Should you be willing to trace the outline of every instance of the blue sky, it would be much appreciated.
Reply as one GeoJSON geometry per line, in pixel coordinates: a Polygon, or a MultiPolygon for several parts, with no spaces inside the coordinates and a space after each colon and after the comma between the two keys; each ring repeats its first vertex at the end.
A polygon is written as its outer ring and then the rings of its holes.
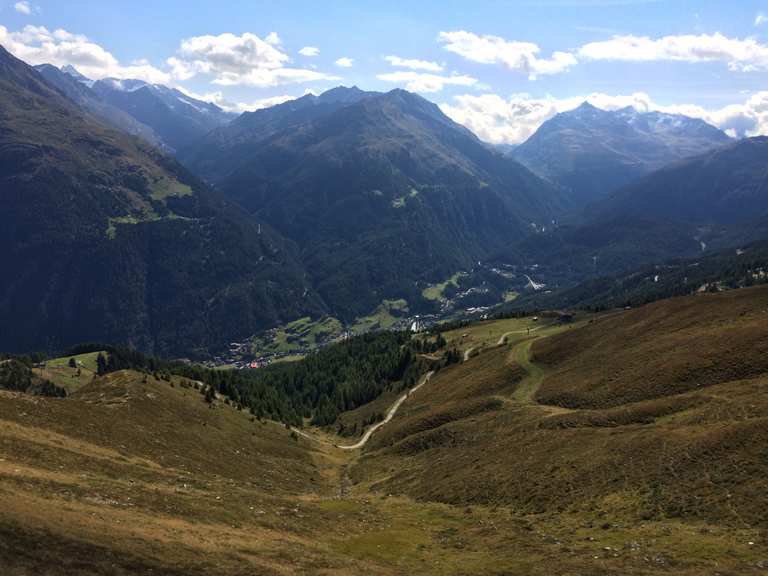
{"type": "Polygon", "coordinates": [[[768,1],[617,0],[423,1],[414,2],[194,1],[0,0],[0,43],[29,63],[71,64],[92,77],[132,77],[173,85],[238,112],[343,84],[379,91],[401,86],[421,93],[488,141],[520,142],[546,118],[586,99],[607,109],[626,105],[696,115],[738,135],[768,133],[768,17],[768,1]]]}

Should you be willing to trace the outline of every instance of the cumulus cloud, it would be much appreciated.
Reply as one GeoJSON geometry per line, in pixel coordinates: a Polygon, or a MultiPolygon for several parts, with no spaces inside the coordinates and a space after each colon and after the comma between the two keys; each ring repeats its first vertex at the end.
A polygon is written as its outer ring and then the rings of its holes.
{"type": "Polygon", "coordinates": [[[212,76],[214,84],[225,86],[238,85],[248,85],[260,87],[269,87],[292,83],[298,83],[325,80],[338,80],[338,77],[310,69],[297,68],[289,66],[290,58],[281,48],[281,43],[277,33],[271,33],[263,40],[253,33],[245,33],[239,36],[229,33],[224,33],[217,36],[207,35],[189,38],[183,41],[176,56],[166,60],[175,76],[181,79],[188,79],[200,74],[212,76]]]}
{"type": "Polygon", "coordinates": [[[352,67],[354,63],[354,59],[347,57],[342,57],[338,59],[333,63],[338,67],[347,68],[348,68],[352,67]]]}
{"type": "Polygon", "coordinates": [[[641,92],[623,95],[611,95],[603,93],[595,93],[560,99],[552,97],[534,98],[526,94],[516,94],[506,99],[496,94],[473,95],[467,94],[454,97],[453,102],[440,104],[442,111],[457,122],[466,126],[482,139],[489,142],[516,144],[524,141],[544,122],[558,113],[573,109],[583,102],[588,101],[600,109],[614,110],[630,106],[642,112],[657,111],[700,118],[736,137],[768,134],[768,90],[752,94],[744,103],[730,105],[717,109],[706,109],[700,106],[683,104],[673,105],[659,105],[648,94],[641,92]]]}
{"type": "Polygon", "coordinates": [[[73,34],[62,29],[51,31],[44,27],[28,25],[19,31],[12,32],[0,25],[0,43],[17,57],[32,65],[48,63],[58,66],[69,64],[75,67],[83,74],[93,79],[99,79],[107,77],[140,79],[152,83],[168,83],[171,79],[170,74],[155,67],[143,60],[125,65],[121,64],[111,53],[82,35],[73,34]]]}
{"type": "Polygon", "coordinates": [[[759,12],[755,17],[754,22],[754,26],[758,27],[765,23],[768,19],[768,18],[765,13],[761,12],[759,12]]]}
{"type": "Polygon", "coordinates": [[[14,8],[16,12],[26,15],[31,15],[32,11],[32,7],[29,2],[25,0],[26,1],[19,1],[14,4],[14,8]]]}
{"type": "Polygon", "coordinates": [[[384,57],[385,60],[395,67],[400,67],[418,71],[419,70],[430,72],[443,72],[443,66],[435,62],[415,59],[404,59],[397,56],[391,55],[384,57]]]}
{"type": "Polygon", "coordinates": [[[489,64],[502,64],[511,70],[526,74],[531,80],[540,75],[550,75],[564,72],[577,63],[576,57],[572,53],[558,51],[554,52],[550,58],[542,58],[538,56],[540,49],[538,45],[529,42],[509,41],[497,36],[487,35],[481,36],[470,32],[462,31],[439,32],[438,40],[444,44],[445,49],[473,62],[489,64]]]}
{"type": "Polygon", "coordinates": [[[312,46],[305,46],[297,52],[304,56],[310,57],[314,57],[319,55],[319,48],[312,46]]]}
{"type": "Polygon", "coordinates": [[[427,93],[440,92],[446,85],[461,86],[473,86],[477,84],[478,80],[470,76],[456,74],[448,76],[410,71],[400,71],[377,75],[378,80],[404,85],[406,89],[414,92],[427,93]]]}
{"type": "Polygon", "coordinates": [[[725,62],[732,71],[750,71],[768,68],[768,47],[752,38],[740,39],[727,37],[720,33],[692,35],[674,35],[653,39],[649,37],[629,35],[615,36],[609,40],[589,43],[581,47],[578,52],[580,57],[592,60],[604,60],[646,62],[663,60],[693,62],[711,62],[716,61],[725,62]]]}

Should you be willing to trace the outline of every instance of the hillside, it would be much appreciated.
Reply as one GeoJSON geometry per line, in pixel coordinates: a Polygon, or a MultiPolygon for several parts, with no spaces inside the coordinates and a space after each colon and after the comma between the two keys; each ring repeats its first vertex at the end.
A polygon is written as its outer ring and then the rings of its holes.
{"type": "MultiPolygon", "coordinates": [[[[740,247],[701,253],[692,258],[665,260],[657,264],[642,266],[623,274],[599,276],[565,288],[544,293],[528,292],[502,308],[506,311],[567,308],[602,309],[640,305],[661,299],[707,291],[747,287],[768,281],[768,241],[759,241],[736,244],[740,247]]],[[[756,227],[746,230],[747,237],[751,237],[763,227],[756,227]]]]}
{"type": "MultiPolygon", "coordinates": [[[[381,494],[407,495],[424,502],[442,502],[457,506],[505,506],[533,522],[531,528],[550,540],[562,559],[574,555],[574,541],[595,540],[615,560],[614,572],[641,574],[655,555],[676,573],[747,573],[766,552],[765,498],[768,473],[762,454],[768,437],[765,392],[768,381],[766,352],[768,289],[763,287],[662,301],[636,310],[614,312],[558,328],[546,327],[485,350],[465,362],[440,371],[368,445],[352,476],[361,486],[381,494]],[[728,569],[719,564],[727,549],[743,557],[728,569]],[[733,530],[748,530],[732,541],[733,530]],[[600,535],[582,532],[594,527],[600,535]],[[696,559],[685,555],[697,548],[696,559]]],[[[481,336],[492,330],[493,322],[472,332],[481,336]]],[[[467,338],[460,330],[447,340],[467,338]]]]}
{"type": "Polygon", "coordinates": [[[304,272],[290,243],[209,190],[169,158],[139,140],[107,128],[80,109],[23,62],[0,49],[0,203],[0,249],[4,255],[0,287],[0,350],[62,349],[84,340],[126,343],[162,354],[196,354],[297,316],[322,310],[322,305],[303,281],[304,272]]]}
{"type": "Polygon", "coordinates": [[[245,112],[226,125],[213,130],[197,141],[190,143],[178,151],[178,156],[181,161],[192,168],[202,178],[208,181],[217,182],[227,177],[241,165],[243,156],[248,154],[253,146],[280,132],[294,128],[313,120],[334,112],[338,109],[366,98],[378,95],[378,93],[363,91],[354,86],[350,88],[341,86],[327,91],[320,95],[308,94],[294,100],[251,112],[245,112]]]}
{"type": "Polygon", "coordinates": [[[614,111],[601,110],[586,102],[576,109],[561,113],[543,123],[531,137],[512,151],[511,155],[536,173],[571,190],[576,201],[583,205],[601,198],[634,180],[676,160],[700,154],[728,143],[730,139],[726,134],[701,120],[684,116],[654,112],[641,113],[630,107],[614,111]]]}
{"type": "MultiPolygon", "coordinates": [[[[403,298],[411,305],[418,304],[425,284],[441,281],[547,224],[568,205],[567,197],[514,161],[490,150],[468,131],[448,119],[434,104],[403,90],[367,95],[353,89],[338,89],[327,96],[263,113],[259,117],[281,115],[272,128],[247,130],[241,126],[258,118],[254,114],[214,133],[216,143],[211,153],[229,149],[231,173],[216,181],[218,189],[299,245],[304,261],[320,295],[346,320],[369,313],[385,299],[403,298]],[[222,149],[221,140],[231,135],[232,143],[222,149]]],[[[198,165],[194,159],[206,156],[204,147],[186,158],[188,166],[207,178],[213,175],[205,161],[198,165]]]]}
{"type": "Polygon", "coordinates": [[[63,92],[67,97],[87,111],[114,127],[128,133],[139,137],[156,146],[163,147],[163,142],[153,129],[137,120],[126,112],[110,104],[90,88],[87,78],[76,76],[74,69],[65,71],[49,64],[42,64],[34,68],[51,84],[63,92]]]}
{"type": "Polygon", "coordinates": [[[98,98],[130,115],[137,121],[151,128],[160,138],[164,146],[172,150],[177,150],[202,137],[212,130],[230,122],[235,116],[224,111],[214,104],[196,99],[181,92],[177,89],[136,80],[121,80],[108,78],[94,82],[90,89],[98,98]]]}
{"type": "Polygon", "coordinates": [[[704,227],[739,225],[768,218],[768,136],[743,139],[699,156],[670,165],[616,192],[604,201],[592,207],[596,214],[606,217],[618,214],[650,219],[672,221],[704,227]]]}
{"type": "Polygon", "coordinates": [[[557,227],[544,234],[526,239],[515,247],[520,264],[540,264],[542,279],[550,286],[570,287],[587,279],[626,275],[650,266],[664,266],[672,259],[697,260],[718,253],[732,254],[733,250],[765,239],[768,219],[768,193],[765,188],[768,139],[759,137],[744,139],[692,158],[673,163],[622,188],[586,208],[580,222],[557,227]]]}
{"type": "MultiPolygon", "coordinates": [[[[327,428],[294,431],[252,415],[222,395],[211,396],[199,382],[186,377],[120,370],[101,376],[89,373],[67,398],[50,398],[0,390],[0,495],[8,496],[0,512],[0,570],[11,575],[246,574],[424,575],[525,574],[740,574],[760,570],[768,553],[764,517],[765,473],[760,454],[765,438],[766,350],[743,345],[751,338],[765,342],[766,288],[669,301],[636,310],[576,319],[568,326],[547,318],[523,318],[479,323],[443,333],[449,347],[459,350],[466,361],[445,367],[408,393],[395,417],[375,433],[361,452],[338,449],[356,440],[333,436],[327,428]]],[[[355,434],[395,398],[389,393],[343,415],[355,434]]],[[[75,364],[93,368],[92,355],[75,355],[75,364]]],[[[51,362],[50,371],[69,364],[67,356],[51,362]]]]}

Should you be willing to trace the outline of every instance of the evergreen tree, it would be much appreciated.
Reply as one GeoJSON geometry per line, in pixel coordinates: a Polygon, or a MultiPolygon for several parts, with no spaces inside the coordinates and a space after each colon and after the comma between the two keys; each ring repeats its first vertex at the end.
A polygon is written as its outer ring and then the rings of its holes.
{"type": "Polygon", "coordinates": [[[99,353],[97,357],[97,374],[102,375],[106,374],[108,370],[108,365],[107,360],[102,353],[99,353]]]}

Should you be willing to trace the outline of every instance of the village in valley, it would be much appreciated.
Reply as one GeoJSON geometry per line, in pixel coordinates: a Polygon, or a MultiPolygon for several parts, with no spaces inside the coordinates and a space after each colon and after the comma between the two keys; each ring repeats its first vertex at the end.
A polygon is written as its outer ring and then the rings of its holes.
{"type": "Polygon", "coordinates": [[[413,313],[405,300],[385,300],[371,314],[347,325],[332,317],[316,319],[305,317],[228,344],[227,348],[207,361],[206,365],[213,368],[244,369],[259,369],[274,363],[296,361],[317,350],[361,334],[380,330],[420,332],[432,329],[435,325],[464,320],[481,320],[487,318],[498,306],[513,300],[521,293],[547,290],[546,284],[535,280],[540,270],[538,265],[522,266],[499,263],[488,264],[479,262],[470,272],[458,272],[444,282],[426,286],[421,293],[430,306],[430,310],[413,313]]]}

